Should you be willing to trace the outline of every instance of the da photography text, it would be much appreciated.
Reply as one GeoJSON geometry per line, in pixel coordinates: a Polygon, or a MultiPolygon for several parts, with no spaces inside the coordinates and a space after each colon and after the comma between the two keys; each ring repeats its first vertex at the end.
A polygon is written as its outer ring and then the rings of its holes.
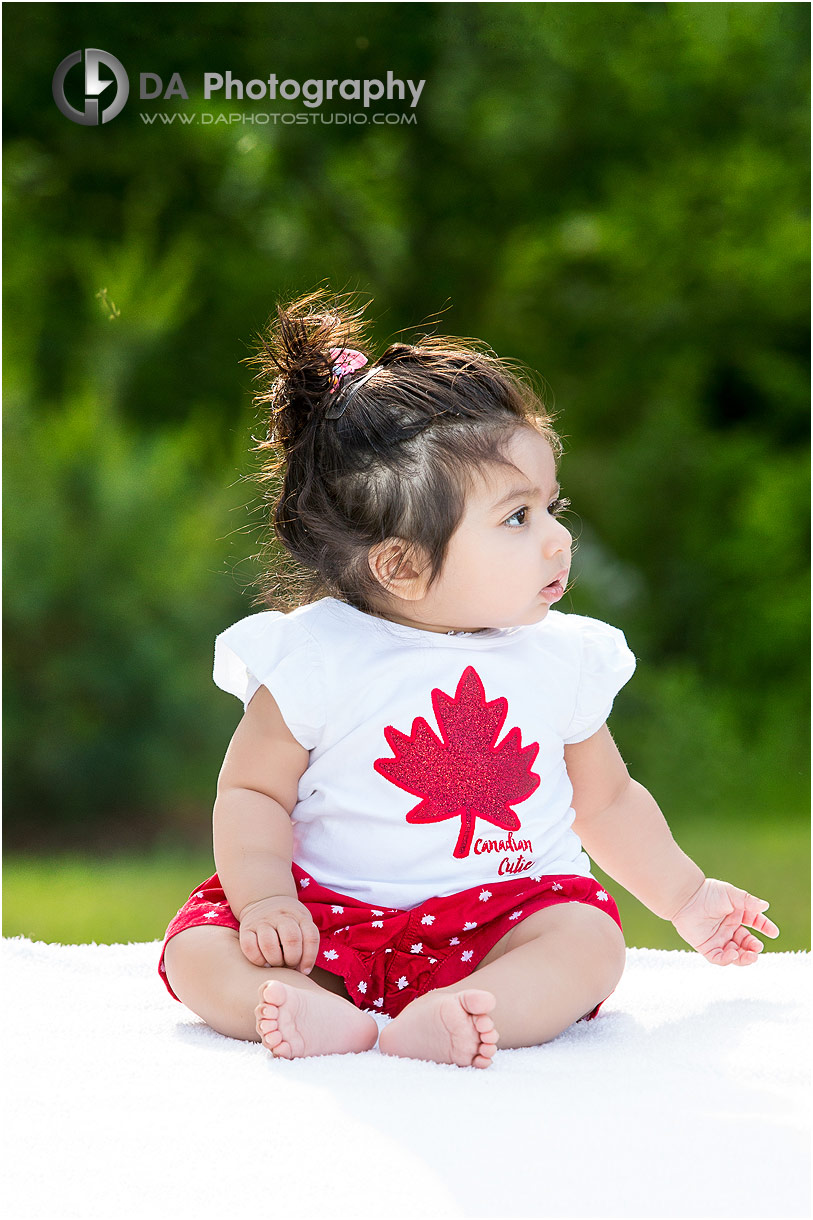
{"type": "MultiPolygon", "coordinates": [[[[415,81],[396,78],[391,70],[387,72],[386,79],[335,79],[321,80],[309,79],[301,82],[291,79],[279,80],[275,73],[271,73],[266,80],[254,79],[244,82],[227,70],[225,74],[207,71],[203,76],[203,95],[205,100],[219,99],[230,101],[246,99],[256,101],[301,100],[302,104],[311,108],[319,107],[327,100],[360,101],[365,108],[377,101],[407,100],[407,92],[413,109],[417,104],[425,84],[425,80],[415,81]]],[[[141,72],[139,78],[139,96],[141,100],[169,99],[176,97],[188,100],[189,95],[180,73],[173,73],[165,85],[164,80],[157,73],[141,72]]]]}

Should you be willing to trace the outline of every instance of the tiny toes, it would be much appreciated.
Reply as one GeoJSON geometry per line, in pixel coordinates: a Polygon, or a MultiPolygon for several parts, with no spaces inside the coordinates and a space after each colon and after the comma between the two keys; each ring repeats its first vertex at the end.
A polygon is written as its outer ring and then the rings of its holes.
{"type": "Polygon", "coordinates": [[[270,980],[263,986],[261,994],[266,1004],[277,1006],[284,1000],[285,994],[284,986],[277,980],[270,980]]]}
{"type": "Polygon", "coordinates": [[[480,990],[473,990],[459,993],[460,1001],[465,1011],[475,1018],[480,1017],[490,1012],[496,1006],[496,999],[491,993],[480,990]]]}

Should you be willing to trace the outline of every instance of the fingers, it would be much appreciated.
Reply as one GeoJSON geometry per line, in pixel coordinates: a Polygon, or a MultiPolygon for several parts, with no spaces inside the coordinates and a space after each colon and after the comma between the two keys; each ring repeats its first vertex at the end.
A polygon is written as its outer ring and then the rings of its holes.
{"type": "Polygon", "coordinates": [[[704,954],[709,961],[715,965],[724,966],[732,964],[739,958],[739,951],[734,943],[730,941],[723,945],[714,947],[704,954]]]}
{"type": "Polygon", "coordinates": [[[269,928],[268,937],[269,948],[272,952],[276,951],[277,959],[268,963],[271,965],[283,965],[295,970],[299,965],[302,954],[302,936],[298,922],[292,916],[280,918],[275,928],[269,928]]]}
{"type": "Polygon", "coordinates": [[[779,928],[764,913],[770,906],[770,902],[758,898],[745,891],[732,888],[731,896],[735,900],[741,919],[742,924],[770,937],[774,938],[779,935],[779,928]]]}
{"type": "Polygon", "coordinates": [[[681,936],[710,962],[717,965],[749,965],[755,963],[765,947],[748,929],[752,928],[758,933],[775,939],[781,930],[764,914],[770,903],[730,884],[712,878],[703,883],[704,905],[696,910],[684,910],[673,921],[681,936]]]}
{"type": "Polygon", "coordinates": [[[239,941],[241,949],[245,957],[253,964],[259,966],[267,965],[263,952],[260,950],[256,933],[244,925],[241,925],[239,933],[239,941]]]}
{"type": "MultiPolygon", "coordinates": [[[[779,936],[780,930],[778,926],[764,914],[771,904],[767,901],[756,897],[743,890],[725,884],[735,909],[723,920],[721,927],[727,930],[732,922],[741,924],[773,939],[779,936]]],[[[762,949],[761,943],[754,940],[754,944],[759,944],[762,949]]]]}
{"type": "Polygon", "coordinates": [[[742,923],[773,939],[779,935],[779,930],[778,926],[762,913],[770,904],[764,903],[761,910],[754,912],[746,910],[742,923]]]}
{"type": "Polygon", "coordinates": [[[241,949],[249,961],[258,966],[280,967],[285,964],[282,949],[279,938],[273,925],[261,924],[255,929],[243,924],[240,928],[239,938],[241,949]]]}
{"type": "Polygon", "coordinates": [[[275,923],[263,921],[255,929],[241,924],[239,937],[242,951],[249,961],[258,966],[283,967],[309,973],[315,963],[319,947],[319,932],[312,920],[303,921],[302,925],[292,916],[284,916],[275,923]]]}
{"type": "Polygon", "coordinates": [[[780,931],[779,927],[765,916],[761,916],[758,921],[750,925],[756,930],[772,939],[776,938],[780,935],[780,931]]]}
{"type": "Polygon", "coordinates": [[[744,927],[740,926],[736,930],[730,940],[721,945],[717,945],[704,954],[711,963],[723,966],[732,964],[740,966],[750,965],[757,961],[760,954],[764,949],[763,944],[744,927]]]}
{"type": "Polygon", "coordinates": [[[735,934],[734,940],[738,948],[738,956],[733,963],[740,966],[750,965],[756,962],[759,956],[764,951],[764,945],[743,926],[735,934]]]}
{"type": "Polygon", "coordinates": [[[302,924],[302,954],[300,968],[304,973],[310,973],[317,960],[320,944],[320,933],[314,922],[310,920],[302,924]]]}

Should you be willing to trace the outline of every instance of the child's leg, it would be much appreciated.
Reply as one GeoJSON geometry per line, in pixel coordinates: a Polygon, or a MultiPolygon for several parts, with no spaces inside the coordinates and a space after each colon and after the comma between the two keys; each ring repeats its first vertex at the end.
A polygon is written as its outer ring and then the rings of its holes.
{"type": "Polygon", "coordinates": [[[467,1030],[472,1053],[468,1062],[479,1067],[487,1066],[491,1059],[489,1022],[493,1022],[501,1047],[512,1048],[537,1045],[550,1040],[591,1011],[613,991],[623,972],[625,952],[622,932],[607,914],[585,904],[573,902],[548,907],[528,917],[496,944],[473,974],[455,984],[429,992],[415,1000],[381,1032],[379,1045],[383,1053],[458,1063],[467,1030]],[[483,997],[493,997],[495,1002],[487,1007],[483,997]]]}
{"type": "Polygon", "coordinates": [[[287,1058],[323,1054],[360,1052],[374,1047],[379,1029],[372,1015],[361,1012],[347,999],[342,980],[316,967],[310,976],[295,970],[254,966],[243,954],[236,931],[222,927],[192,927],[174,936],[166,946],[164,964],[172,989],[182,1002],[218,1032],[240,1040],[261,1041],[277,1056],[287,1058]]]}

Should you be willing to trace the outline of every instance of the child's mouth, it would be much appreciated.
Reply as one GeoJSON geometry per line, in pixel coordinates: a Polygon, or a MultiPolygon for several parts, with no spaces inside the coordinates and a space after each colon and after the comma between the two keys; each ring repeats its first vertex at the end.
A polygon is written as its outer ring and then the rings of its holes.
{"type": "Polygon", "coordinates": [[[540,596],[551,605],[557,601],[564,595],[568,572],[561,573],[551,582],[540,591],[540,596]]]}

